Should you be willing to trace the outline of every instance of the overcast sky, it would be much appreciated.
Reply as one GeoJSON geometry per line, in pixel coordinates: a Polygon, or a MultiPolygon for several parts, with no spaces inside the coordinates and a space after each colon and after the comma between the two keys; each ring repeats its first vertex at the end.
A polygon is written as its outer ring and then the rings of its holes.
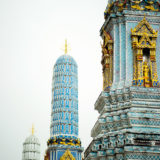
{"type": "Polygon", "coordinates": [[[99,31],[104,21],[104,11],[107,4],[107,0],[0,0],[0,86],[0,160],[4,159],[9,160],[21,160],[22,155],[23,143],[31,133],[32,122],[35,126],[35,135],[39,138],[41,145],[41,160],[43,158],[46,147],[47,149],[46,143],[49,138],[50,128],[51,102],[51,89],[53,66],[57,58],[63,54],[62,48],[67,37],[71,50],[69,53],[77,61],[78,67],[79,89],[79,136],[81,139],[83,147],[86,148],[91,141],[90,134],[92,128],[98,117],[98,113],[94,109],[94,104],[102,89],[102,77],[101,56],[101,52],[99,31]]]}

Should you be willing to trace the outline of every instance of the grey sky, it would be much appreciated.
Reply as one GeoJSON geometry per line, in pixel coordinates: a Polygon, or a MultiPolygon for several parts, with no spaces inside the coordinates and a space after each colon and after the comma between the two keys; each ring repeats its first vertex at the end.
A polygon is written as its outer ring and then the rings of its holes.
{"type": "Polygon", "coordinates": [[[65,38],[67,38],[71,48],[70,55],[74,57],[78,64],[79,90],[79,136],[82,141],[82,145],[86,148],[91,140],[90,136],[90,132],[98,116],[97,111],[94,110],[94,104],[102,89],[101,51],[100,42],[99,31],[104,21],[103,15],[107,2],[108,1],[102,0],[44,0],[0,0],[0,77],[0,109],[0,159],[13,160],[21,160],[22,154],[22,144],[27,136],[31,134],[32,123],[34,123],[36,132],[35,135],[39,138],[41,145],[41,160],[47,147],[46,142],[49,137],[51,102],[51,93],[52,71],[53,66],[57,58],[63,54],[62,47],[63,47],[65,38]]]}

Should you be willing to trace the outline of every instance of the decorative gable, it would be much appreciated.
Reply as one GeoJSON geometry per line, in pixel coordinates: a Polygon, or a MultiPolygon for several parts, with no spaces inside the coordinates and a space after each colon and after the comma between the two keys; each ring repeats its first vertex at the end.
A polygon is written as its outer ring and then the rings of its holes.
{"type": "Polygon", "coordinates": [[[149,37],[145,34],[144,35],[144,36],[140,38],[138,45],[140,48],[148,48],[149,46],[153,46],[153,45],[149,37]]]}
{"type": "Polygon", "coordinates": [[[155,48],[156,46],[156,40],[158,33],[159,32],[154,30],[146,19],[145,16],[142,21],[139,22],[137,26],[133,29],[131,29],[132,40],[132,44],[133,48],[155,48]]]}
{"type": "Polygon", "coordinates": [[[140,21],[140,23],[133,29],[131,29],[132,35],[144,36],[143,35],[144,33],[148,35],[150,37],[157,37],[157,33],[159,33],[153,29],[150,25],[148,21],[147,21],[145,17],[144,17],[142,21],[140,21]]]}
{"type": "Polygon", "coordinates": [[[66,151],[62,156],[60,159],[61,160],[76,160],[72,154],[71,154],[70,150],[66,150],[66,151]]]}

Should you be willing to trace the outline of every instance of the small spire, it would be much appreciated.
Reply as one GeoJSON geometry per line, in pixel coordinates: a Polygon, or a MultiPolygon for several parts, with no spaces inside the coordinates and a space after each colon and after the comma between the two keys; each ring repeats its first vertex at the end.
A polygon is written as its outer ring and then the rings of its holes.
{"type": "Polygon", "coordinates": [[[67,38],[65,41],[65,54],[69,53],[68,52],[68,49],[67,38]]]}
{"type": "Polygon", "coordinates": [[[35,132],[34,126],[32,123],[32,135],[34,135],[34,130],[35,132]]]}

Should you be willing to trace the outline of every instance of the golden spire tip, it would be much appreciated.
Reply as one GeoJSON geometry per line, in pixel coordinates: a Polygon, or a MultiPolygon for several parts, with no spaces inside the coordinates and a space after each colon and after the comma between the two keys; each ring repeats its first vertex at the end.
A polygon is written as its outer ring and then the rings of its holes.
{"type": "Polygon", "coordinates": [[[34,126],[34,125],[32,123],[32,135],[34,135],[34,129],[35,131],[34,126]]]}
{"type": "Polygon", "coordinates": [[[68,52],[68,49],[67,38],[65,41],[65,54],[69,53],[68,52]]]}

